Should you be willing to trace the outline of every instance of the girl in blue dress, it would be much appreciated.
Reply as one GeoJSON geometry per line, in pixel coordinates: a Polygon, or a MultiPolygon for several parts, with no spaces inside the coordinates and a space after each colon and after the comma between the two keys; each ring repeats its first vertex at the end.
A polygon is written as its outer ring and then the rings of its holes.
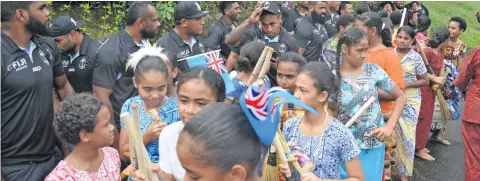
{"type": "MultiPolygon", "coordinates": [[[[315,166],[315,170],[301,175],[297,173],[293,173],[294,180],[299,180],[306,181],[310,180],[327,179],[340,180],[340,165],[345,163],[348,174],[348,180],[364,180],[364,178],[359,158],[360,150],[357,145],[351,132],[339,121],[328,114],[327,106],[329,97],[336,91],[335,82],[335,77],[332,72],[326,64],[319,62],[311,62],[304,65],[295,82],[296,89],[294,95],[307,105],[315,109],[318,114],[316,115],[308,111],[303,114],[287,120],[283,127],[283,133],[290,147],[297,147],[305,154],[309,157],[315,166]]],[[[288,166],[280,165],[282,172],[288,176],[291,169],[288,166]]]]}
{"type": "MultiPolygon", "coordinates": [[[[175,99],[167,95],[167,89],[169,85],[169,72],[167,66],[169,60],[165,54],[161,53],[163,49],[156,47],[147,47],[140,50],[131,55],[127,62],[127,73],[129,72],[134,74],[134,86],[138,91],[139,95],[132,97],[125,101],[121,109],[121,113],[127,112],[132,114],[132,105],[136,104],[139,110],[140,128],[143,135],[143,141],[146,146],[148,154],[152,162],[157,163],[159,160],[159,144],[158,140],[160,132],[162,131],[164,127],[180,120],[177,103],[175,99]],[[162,121],[158,123],[154,122],[148,112],[152,110],[156,110],[162,121]]],[[[122,154],[129,151],[129,145],[128,132],[124,124],[124,120],[120,120],[121,129],[120,136],[120,153],[122,154]]]]}

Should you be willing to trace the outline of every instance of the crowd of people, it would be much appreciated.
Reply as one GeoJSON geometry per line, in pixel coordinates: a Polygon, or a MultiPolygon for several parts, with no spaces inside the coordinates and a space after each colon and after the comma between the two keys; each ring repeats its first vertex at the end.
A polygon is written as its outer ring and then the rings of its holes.
{"type": "MultiPolygon", "coordinates": [[[[133,168],[124,176],[130,165],[131,137],[121,114],[130,113],[138,109],[140,132],[154,171],[160,180],[252,181],[265,180],[272,147],[267,145],[245,110],[243,93],[251,86],[249,82],[264,49],[270,47],[274,50],[268,71],[263,79],[265,88],[280,87],[315,111],[307,111],[291,104],[281,106],[280,131],[291,148],[296,148],[295,152],[287,153],[287,163],[278,163],[275,180],[315,181],[320,180],[382,181],[397,177],[404,181],[412,177],[415,157],[433,162],[436,158],[425,145],[429,139],[440,144],[451,145],[444,134],[449,122],[461,119],[465,164],[465,181],[480,180],[480,51],[480,47],[472,48],[469,53],[461,35],[467,30],[467,22],[460,16],[439,23],[445,25],[432,30],[428,8],[420,1],[357,2],[354,8],[349,1],[258,1],[253,11],[245,21],[239,22],[242,2],[230,1],[217,2],[222,17],[210,27],[207,37],[202,37],[207,11],[203,11],[196,1],[183,1],[176,4],[173,16],[176,25],[153,45],[149,40],[155,38],[161,25],[155,5],[147,1],[131,2],[126,12],[126,27],[102,42],[90,38],[80,29],[86,22],[62,15],[49,22],[50,13],[43,1],[1,1],[2,115],[1,179],[6,181],[49,180],[147,180],[145,174],[133,168]],[[219,50],[237,91],[227,92],[223,77],[210,67],[189,67],[185,58],[219,50]],[[315,167],[301,174],[291,164],[307,157],[315,167]],[[373,103],[358,117],[354,115],[373,97],[373,103]],[[161,121],[155,121],[151,114],[151,109],[157,113],[161,121]],[[351,126],[344,126],[353,116],[356,120],[351,126]],[[459,107],[463,101],[465,105],[463,117],[459,107]]],[[[480,22],[480,12],[476,16],[480,22]]]]}

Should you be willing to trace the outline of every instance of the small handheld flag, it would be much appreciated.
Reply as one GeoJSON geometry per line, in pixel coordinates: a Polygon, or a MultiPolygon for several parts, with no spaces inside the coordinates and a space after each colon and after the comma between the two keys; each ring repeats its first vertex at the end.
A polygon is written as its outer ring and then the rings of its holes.
{"type": "Polygon", "coordinates": [[[202,54],[197,55],[185,58],[184,60],[186,60],[190,68],[197,67],[207,67],[207,66],[211,68],[221,75],[221,76],[225,83],[226,91],[227,94],[235,90],[234,86],[231,79],[230,78],[227,70],[224,64],[224,61],[220,53],[220,50],[215,50],[217,51],[213,51],[202,54]]]}
{"type": "Polygon", "coordinates": [[[303,108],[307,111],[309,111],[316,114],[316,111],[296,98],[285,90],[279,87],[274,87],[270,89],[267,89],[262,80],[254,82],[242,95],[239,102],[242,109],[246,114],[249,121],[260,140],[264,145],[272,145],[275,136],[277,131],[280,118],[280,108],[283,104],[287,103],[291,103],[298,106],[303,108]],[[281,101],[275,101],[276,98],[281,98],[281,101]]]}

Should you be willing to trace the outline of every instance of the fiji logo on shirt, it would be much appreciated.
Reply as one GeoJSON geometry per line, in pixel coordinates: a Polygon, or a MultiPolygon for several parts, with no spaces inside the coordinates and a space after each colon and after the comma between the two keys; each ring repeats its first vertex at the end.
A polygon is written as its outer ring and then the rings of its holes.
{"type": "Polygon", "coordinates": [[[177,58],[179,59],[187,57],[189,54],[190,53],[188,49],[185,50],[181,52],[177,53],[177,58]]]}
{"type": "Polygon", "coordinates": [[[319,34],[321,32],[317,29],[314,29],[313,32],[315,34],[319,34]]]}
{"type": "Polygon", "coordinates": [[[46,54],[41,50],[39,50],[39,55],[40,53],[41,58],[45,64],[50,65],[50,64],[49,62],[45,56],[46,54]]]}
{"type": "Polygon", "coordinates": [[[199,48],[202,53],[205,53],[205,49],[202,43],[199,43],[199,48]]]}
{"type": "Polygon", "coordinates": [[[283,53],[282,54],[286,52],[286,48],[287,49],[285,44],[283,43],[281,43],[279,49],[279,53],[283,53]]]}
{"type": "Polygon", "coordinates": [[[84,69],[86,66],[86,60],[87,59],[83,58],[80,60],[79,67],[80,69],[84,69]]]}
{"type": "Polygon", "coordinates": [[[25,58],[21,58],[23,59],[13,61],[11,64],[7,65],[7,71],[11,71],[12,69],[16,71],[19,71],[23,69],[28,67],[27,64],[27,62],[25,58]]]}
{"type": "Polygon", "coordinates": [[[69,63],[69,61],[68,60],[64,60],[63,62],[62,60],[62,64],[64,68],[67,67],[68,67],[69,63]]]}

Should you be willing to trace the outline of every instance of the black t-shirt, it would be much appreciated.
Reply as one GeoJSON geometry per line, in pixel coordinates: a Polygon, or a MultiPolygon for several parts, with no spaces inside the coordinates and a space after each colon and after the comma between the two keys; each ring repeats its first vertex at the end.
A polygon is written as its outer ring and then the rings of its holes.
{"type": "Polygon", "coordinates": [[[84,36],[80,47],[80,51],[78,52],[78,56],[73,59],[70,58],[74,58],[66,53],[62,53],[62,58],[61,58],[64,70],[67,77],[74,90],[78,93],[85,92],[92,92],[92,79],[93,73],[96,63],[96,56],[98,49],[101,45],[101,43],[86,36],[84,36]]]}
{"type": "Polygon", "coordinates": [[[178,67],[181,72],[182,72],[188,69],[188,65],[187,61],[177,61],[177,60],[196,55],[201,54],[206,52],[206,45],[204,39],[197,37],[192,38],[196,41],[191,48],[176,32],[175,29],[172,29],[159,40],[157,41],[156,46],[159,46],[167,50],[169,56],[175,67],[178,67]]]}
{"type": "Polygon", "coordinates": [[[327,31],[323,25],[319,24],[314,24],[311,17],[305,16],[299,23],[295,32],[294,36],[300,48],[306,48],[303,55],[308,62],[313,61],[318,61],[320,57],[320,51],[323,43],[328,39],[328,35],[327,31]]]}
{"type": "Polygon", "coordinates": [[[1,59],[2,73],[1,86],[2,90],[1,99],[1,152],[2,166],[22,164],[32,162],[45,162],[53,156],[55,143],[54,130],[52,125],[54,117],[52,93],[54,85],[54,79],[64,74],[61,61],[59,61],[59,50],[55,42],[52,38],[41,37],[36,35],[32,37],[29,50],[33,49],[31,55],[19,48],[7,35],[1,32],[1,59]]]}
{"type": "Polygon", "coordinates": [[[282,26],[289,32],[293,32],[295,29],[295,21],[297,18],[297,16],[295,12],[291,9],[287,7],[282,7],[284,6],[280,7],[282,19],[282,26]]]}
{"type": "Polygon", "coordinates": [[[220,53],[224,56],[222,57],[228,57],[231,51],[231,49],[225,42],[226,37],[227,37],[232,30],[233,26],[228,24],[223,17],[215,23],[210,29],[209,32],[208,37],[206,40],[206,47],[212,50],[216,50],[221,49],[220,53]]]}
{"type": "MultiPolygon", "coordinates": [[[[281,57],[282,54],[286,52],[294,52],[298,53],[298,45],[293,36],[289,34],[285,28],[281,27],[279,36],[278,37],[278,41],[272,41],[266,38],[266,36],[260,28],[258,28],[252,27],[254,28],[249,28],[242,36],[240,41],[242,46],[246,43],[253,40],[253,41],[257,41],[263,43],[267,46],[271,47],[275,50],[278,57],[281,57]]],[[[276,75],[276,70],[274,69],[270,69],[268,76],[269,77],[272,84],[273,85],[277,85],[275,77],[276,75]]]]}
{"type": "Polygon", "coordinates": [[[134,87],[133,82],[132,75],[127,75],[125,69],[125,63],[129,56],[129,54],[136,52],[140,48],[124,29],[120,31],[105,41],[100,47],[96,56],[96,63],[93,74],[92,84],[99,87],[114,90],[110,96],[110,99],[114,114],[114,119],[119,127],[120,114],[121,108],[124,102],[129,98],[138,95],[137,91],[134,87]]]}
{"type": "Polygon", "coordinates": [[[299,13],[297,9],[294,10],[296,17],[296,18],[294,22],[294,25],[295,29],[296,29],[298,25],[301,20],[302,19],[306,16],[307,12],[304,13],[306,14],[301,14],[300,11],[299,13]]]}
{"type": "Polygon", "coordinates": [[[328,33],[328,37],[330,38],[334,36],[338,33],[338,31],[336,27],[336,24],[338,20],[339,16],[337,12],[332,12],[332,14],[330,14],[327,12],[326,11],[325,20],[325,27],[328,33]]]}

